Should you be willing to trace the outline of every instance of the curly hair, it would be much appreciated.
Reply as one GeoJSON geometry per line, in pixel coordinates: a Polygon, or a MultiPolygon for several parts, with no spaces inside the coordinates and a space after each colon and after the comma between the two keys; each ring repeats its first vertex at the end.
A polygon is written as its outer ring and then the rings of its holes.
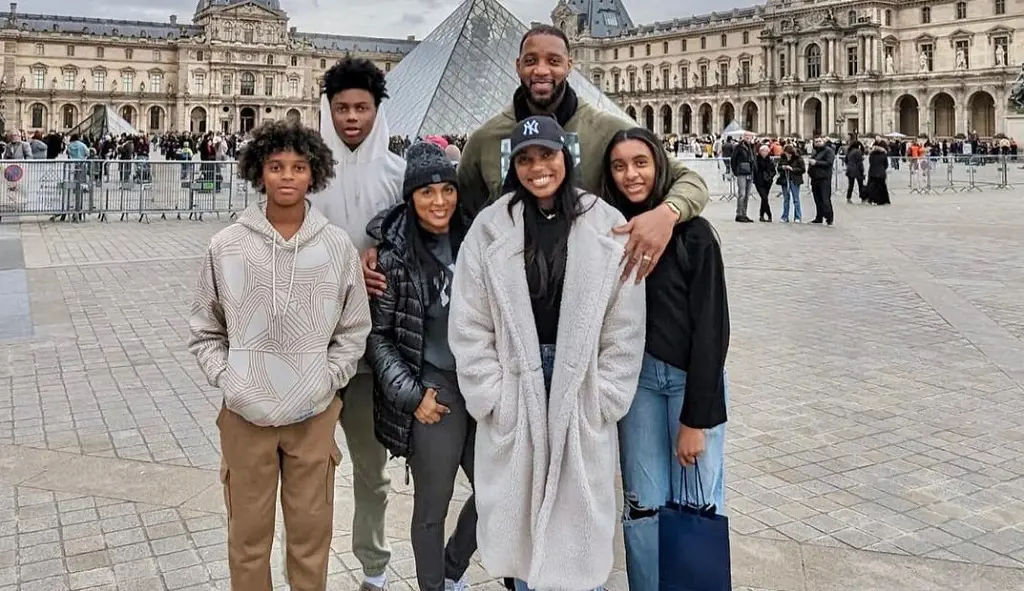
{"type": "Polygon", "coordinates": [[[350,89],[367,90],[374,98],[375,106],[379,107],[382,100],[389,97],[386,88],[385,73],[371,61],[365,58],[346,57],[328,69],[324,76],[324,88],[329,102],[337,93],[350,89]]]}
{"type": "Polygon", "coordinates": [[[300,124],[286,121],[272,121],[263,124],[252,132],[252,138],[241,151],[238,157],[238,173],[241,178],[249,182],[261,192],[266,193],[262,177],[264,164],[272,155],[286,151],[292,151],[308,159],[310,166],[312,182],[309,192],[314,193],[324,190],[335,175],[334,167],[335,161],[332,152],[317,132],[300,124]]]}

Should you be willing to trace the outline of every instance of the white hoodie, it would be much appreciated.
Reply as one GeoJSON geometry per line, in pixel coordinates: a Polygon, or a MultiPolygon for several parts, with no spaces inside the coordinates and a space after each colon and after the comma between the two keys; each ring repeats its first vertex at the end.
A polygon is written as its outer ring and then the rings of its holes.
{"type": "Polygon", "coordinates": [[[365,140],[353,151],[341,139],[335,130],[328,100],[325,93],[320,100],[321,135],[337,161],[335,168],[335,177],[327,189],[310,197],[311,201],[327,218],[331,223],[345,230],[360,253],[376,244],[367,234],[366,228],[369,222],[380,212],[390,209],[401,201],[405,170],[405,160],[389,150],[390,132],[382,110],[378,109],[377,116],[371,131],[365,140]]]}

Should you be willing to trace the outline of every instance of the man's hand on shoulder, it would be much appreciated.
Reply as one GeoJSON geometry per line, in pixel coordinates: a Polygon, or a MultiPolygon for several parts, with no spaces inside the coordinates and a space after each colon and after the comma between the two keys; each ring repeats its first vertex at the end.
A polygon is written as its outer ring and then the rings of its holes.
{"type": "Polygon", "coordinates": [[[624,251],[623,258],[625,265],[621,280],[626,282],[636,270],[635,282],[639,283],[649,275],[657,265],[671,238],[679,217],[675,210],[663,203],[656,208],[635,217],[625,224],[612,229],[617,234],[628,234],[629,238],[624,251]]]}
{"type": "Polygon", "coordinates": [[[361,256],[362,269],[367,292],[370,297],[378,296],[383,294],[387,287],[386,278],[377,268],[377,250],[374,246],[364,252],[361,256]]]}

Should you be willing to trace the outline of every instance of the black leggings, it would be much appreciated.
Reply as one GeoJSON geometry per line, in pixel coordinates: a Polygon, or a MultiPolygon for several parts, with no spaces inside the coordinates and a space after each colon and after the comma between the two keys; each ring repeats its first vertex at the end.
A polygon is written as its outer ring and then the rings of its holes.
{"type": "Polygon", "coordinates": [[[772,219],[772,212],[770,207],[769,196],[771,185],[756,184],[755,186],[760,199],[760,207],[759,218],[770,220],[772,219]]]}
{"type": "Polygon", "coordinates": [[[863,202],[866,198],[864,181],[862,177],[856,176],[858,177],[848,177],[848,184],[846,196],[847,201],[851,201],[854,184],[856,184],[858,188],[858,196],[863,202]]]}

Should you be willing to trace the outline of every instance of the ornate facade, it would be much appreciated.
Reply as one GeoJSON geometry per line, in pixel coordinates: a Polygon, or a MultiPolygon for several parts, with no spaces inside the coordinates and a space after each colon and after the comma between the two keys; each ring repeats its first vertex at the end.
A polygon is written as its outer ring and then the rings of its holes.
{"type": "Polygon", "coordinates": [[[192,23],[180,25],[174,15],[165,23],[126,21],[19,13],[14,2],[7,13],[0,13],[0,40],[4,49],[0,90],[0,118],[7,128],[68,130],[96,109],[108,104],[138,130],[154,133],[170,130],[244,132],[265,120],[291,118],[316,127],[321,76],[330,64],[348,54],[370,58],[386,72],[416,45],[416,41],[303,33],[288,25],[288,17],[276,0],[199,0],[192,23]]]}
{"type": "Polygon", "coordinates": [[[552,13],[552,21],[574,39],[574,64],[641,123],[661,135],[719,134],[732,121],[753,132],[808,137],[818,134],[875,133],[901,132],[909,136],[951,137],[976,131],[982,138],[1006,131],[1013,110],[1006,99],[1024,60],[1024,0],[768,0],[766,5],[631,27],[609,36],[592,33],[605,27],[596,18],[628,23],[628,15],[580,9],[580,0],[561,0],[552,13]]]}

